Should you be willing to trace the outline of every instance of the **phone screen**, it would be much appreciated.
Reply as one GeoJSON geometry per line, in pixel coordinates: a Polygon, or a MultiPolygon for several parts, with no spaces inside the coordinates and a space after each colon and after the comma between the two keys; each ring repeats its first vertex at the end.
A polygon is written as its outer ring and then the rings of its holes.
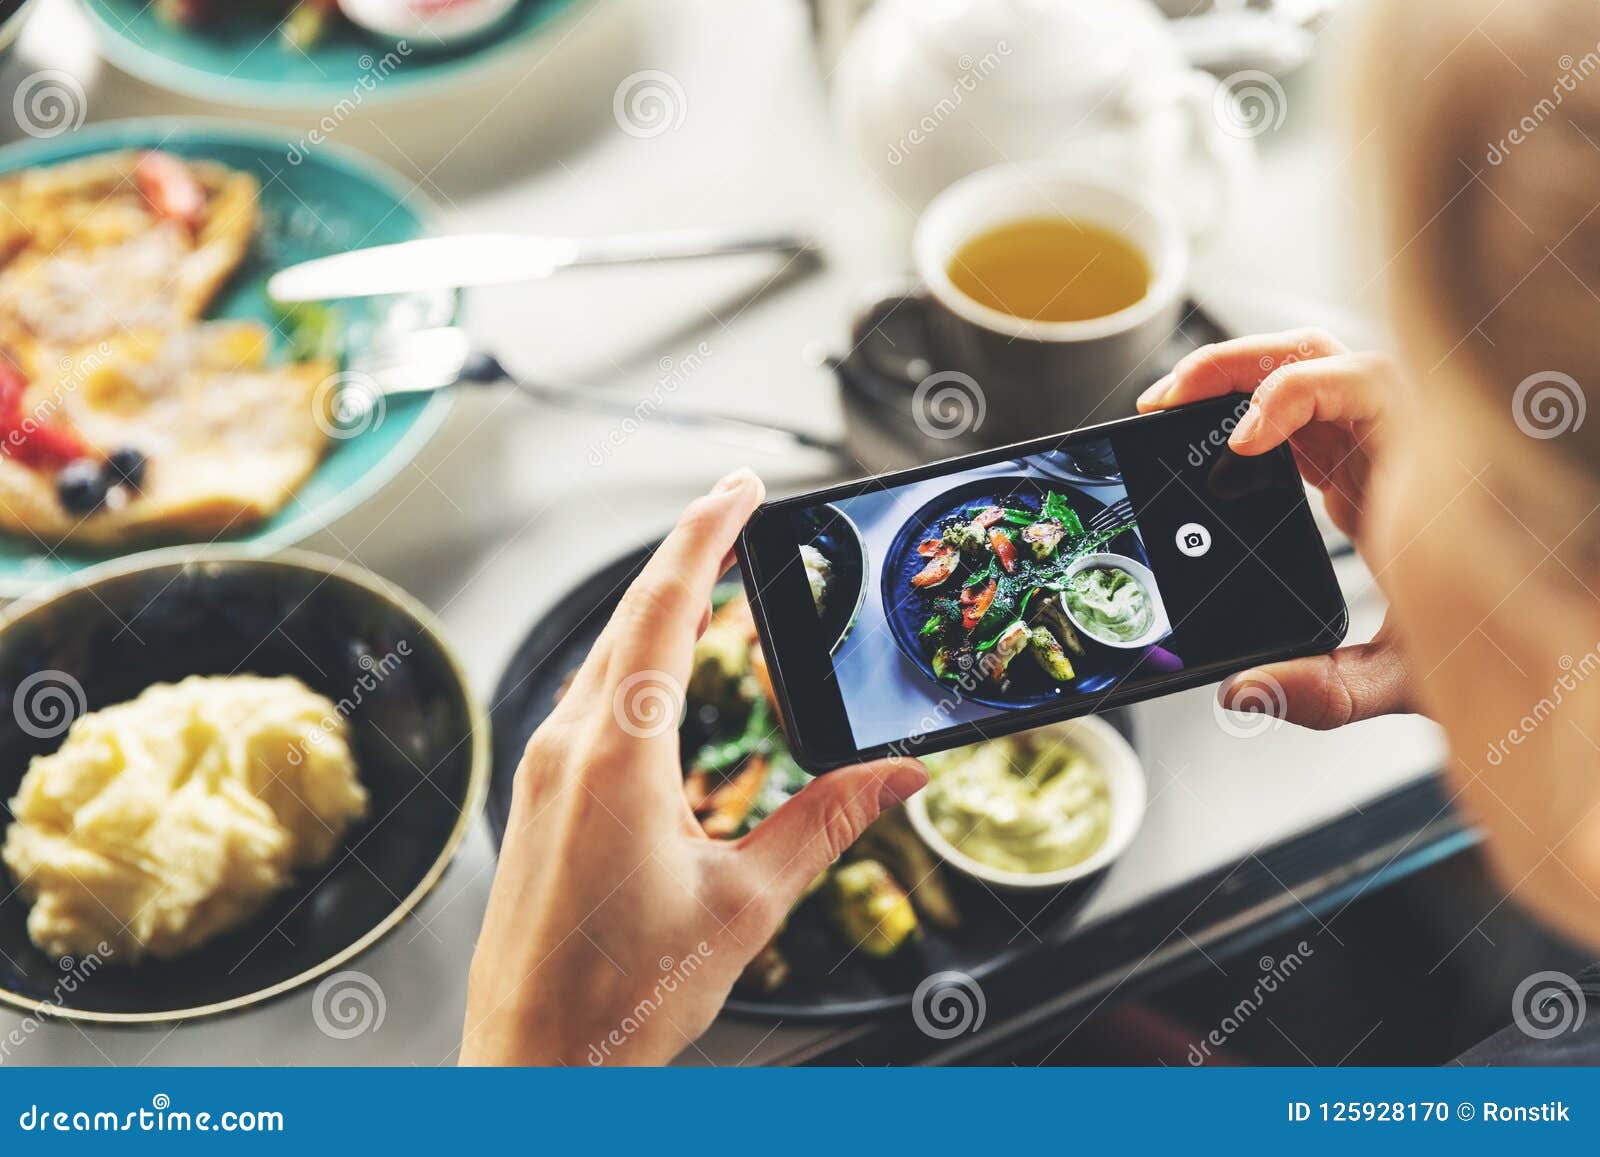
{"type": "Polygon", "coordinates": [[[1246,459],[1226,448],[1226,438],[1247,400],[1230,398],[870,480],[765,506],[744,536],[745,577],[797,756],[820,768],[891,751],[930,751],[1204,682],[1262,660],[1329,649],[1344,636],[1346,610],[1288,450],[1246,459]]]}

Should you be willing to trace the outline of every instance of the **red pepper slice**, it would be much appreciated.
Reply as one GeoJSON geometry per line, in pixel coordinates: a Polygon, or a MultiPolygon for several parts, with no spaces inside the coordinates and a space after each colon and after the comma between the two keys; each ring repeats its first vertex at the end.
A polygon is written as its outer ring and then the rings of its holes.
{"type": "Polygon", "coordinates": [[[963,626],[968,631],[975,629],[993,603],[997,589],[997,580],[991,578],[986,585],[980,589],[969,587],[964,589],[960,596],[963,626]]]}
{"type": "Polygon", "coordinates": [[[1004,518],[1005,512],[1003,508],[996,506],[990,506],[979,512],[973,519],[973,523],[982,529],[986,530],[1004,518]]]}
{"type": "Polygon", "coordinates": [[[921,542],[917,547],[917,553],[923,557],[933,557],[944,545],[940,539],[935,538],[931,538],[921,542]]]}
{"type": "Polygon", "coordinates": [[[911,577],[910,581],[913,586],[920,588],[926,588],[939,585],[948,579],[955,571],[959,562],[959,554],[954,548],[941,545],[940,549],[931,556],[929,562],[918,574],[911,577]]]}
{"type": "Polygon", "coordinates": [[[1014,573],[1017,557],[1017,551],[1009,536],[1000,529],[991,529],[988,534],[989,542],[1006,573],[1014,573]]]}

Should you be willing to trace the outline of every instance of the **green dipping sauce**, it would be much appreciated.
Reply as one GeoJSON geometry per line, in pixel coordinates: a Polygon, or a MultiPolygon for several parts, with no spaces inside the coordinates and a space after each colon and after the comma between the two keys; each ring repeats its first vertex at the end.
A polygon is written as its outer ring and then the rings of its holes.
{"type": "Polygon", "coordinates": [[[1063,595],[1067,607],[1079,624],[1090,634],[1103,640],[1127,642],[1144,635],[1152,626],[1154,611],[1149,594],[1139,580],[1125,569],[1113,566],[1095,566],[1079,571],[1068,580],[1063,595]]]}
{"type": "Polygon", "coordinates": [[[930,783],[925,795],[927,814],[939,833],[962,853],[988,866],[1017,873],[1042,873],[1073,866],[1091,857],[1104,843],[1110,831],[1111,805],[1106,771],[1074,744],[1049,731],[1002,738],[959,750],[928,756],[930,783]]]}

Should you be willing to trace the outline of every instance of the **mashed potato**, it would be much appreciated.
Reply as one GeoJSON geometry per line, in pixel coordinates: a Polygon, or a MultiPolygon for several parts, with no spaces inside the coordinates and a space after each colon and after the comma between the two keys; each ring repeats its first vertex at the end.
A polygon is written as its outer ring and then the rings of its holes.
{"type": "Polygon", "coordinates": [[[85,954],[107,943],[118,962],[131,963],[147,955],[171,959],[251,917],[301,869],[321,864],[332,855],[350,824],[366,815],[367,795],[358,781],[344,723],[331,701],[288,677],[225,676],[154,685],[135,698],[77,719],[57,752],[35,757],[10,808],[15,817],[0,853],[31,906],[27,928],[34,943],[51,954],[85,954]]]}

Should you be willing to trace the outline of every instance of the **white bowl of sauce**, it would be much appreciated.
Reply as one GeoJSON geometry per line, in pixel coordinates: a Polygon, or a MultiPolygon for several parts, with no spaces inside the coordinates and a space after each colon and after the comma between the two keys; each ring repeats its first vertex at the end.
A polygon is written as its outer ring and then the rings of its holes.
{"type": "Polygon", "coordinates": [[[1062,605],[1074,625],[1090,639],[1108,647],[1124,649],[1147,647],[1170,635],[1172,629],[1153,574],[1144,564],[1126,555],[1096,551],[1079,557],[1068,567],[1063,577],[1062,605]]]}
{"type": "Polygon", "coordinates": [[[1091,876],[1110,865],[1133,840],[1146,809],[1147,793],[1143,767],[1132,747],[1112,725],[1092,716],[1050,724],[1032,731],[926,757],[931,784],[907,802],[907,816],[922,840],[955,869],[993,886],[1016,889],[1054,888],[1091,876]]]}

